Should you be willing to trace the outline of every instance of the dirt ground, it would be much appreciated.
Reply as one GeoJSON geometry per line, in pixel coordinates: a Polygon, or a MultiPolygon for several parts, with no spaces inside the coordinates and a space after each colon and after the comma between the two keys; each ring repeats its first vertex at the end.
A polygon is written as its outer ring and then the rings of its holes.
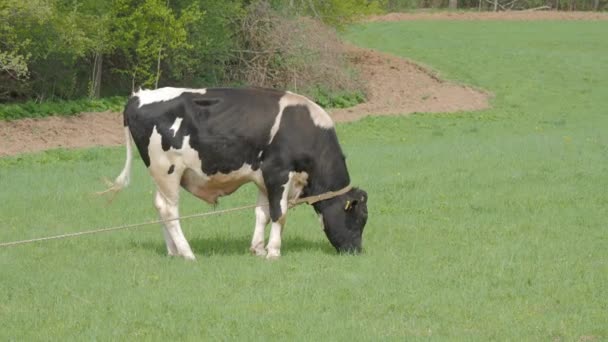
{"type": "MultiPolygon", "coordinates": [[[[369,115],[390,115],[411,113],[472,111],[488,107],[489,94],[479,90],[441,80],[431,71],[408,60],[370,50],[349,46],[348,55],[359,70],[368,87],[368,102],[349,108],[331,110],[330,115],[338,122],[353,121],[369,115]]],[[[76,116],[64,117],[51,117],[40,119],[27,119],[12,121],[0,121],[0,157],[55,148],[76,148],[119,145],[124,143],[122,128],[122,114],[114,112],[84,113],[76,116]]],[[[403,13],[395,13],[382,16],[370,17],[368,21],[393,21],[418,19],[433,20],[544,20],[552,19],[565,20],[607,20],[608,13],[573,12],[527,11],[525,12],[464,12],[422,13],[413,14],[403,13]]]]}
{"type": "Polygon", "coordinates": [[[365,80],[367,89],[367,102],[345,109],[335,109],[329,111],[334,121],[339,122],[353,121],[369,115],[394,115],[415,113],[471,111],[487,108],[488,104],[489,94],[479,90],[445,81],[436,76],[434,72],[405,59],[386,54],[373,50],[349,46],[347,52],[350,59],[359,70],[361,77],[365,80]]]}

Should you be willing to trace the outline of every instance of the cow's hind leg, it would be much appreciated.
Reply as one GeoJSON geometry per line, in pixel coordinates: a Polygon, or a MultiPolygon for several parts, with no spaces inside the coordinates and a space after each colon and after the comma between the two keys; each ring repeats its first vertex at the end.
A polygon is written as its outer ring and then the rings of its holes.
{"type": "Polygon", "coordinates": [[[181,173],[175,171],[175,173],[164,177],[160,179],[154,177],[157,184],[157,191],[154,202],[159,214],[165,229],[164,233],[168,254],[171,255],[181,256],[189,260],[195,259],[189,244],[183,234],[180,223],[178,219],[179,215],[179,192],[181,173]]]}
{"type": "MultiPolygon", "coordinates": [[[[163,234],[165,239],[167,250],[168,255],[171,256],[175,256],[179,255],[177,249],[177,248],[166,227],[163,224],[163,234]]],[[[158,210],[158,205],[157,208],[158,210]]]]}
{"type": "Polygon", "coordinates": [[[165,238],[169,255],[178,255],[190,260],[194,260],[195,258],[189,244],[183,234],[178,218],[179,216],[178,203],[177,199],[169,198],[162,192],[160,190],[156,192],[155,205],[163,222],[165,230],[165,238]]]}
{"type": "Polygon", "coordinates": [[[261,191],[260,191],[258,195],[257,204],[255,211],[256,221],[250,249],[251,253],[258,256],[266,256],[267,253],[264,247],[264,240],[265,226],[269,223],[270,219],[270,215],[268,205],[268,199],[266,195],[261,191]]]}

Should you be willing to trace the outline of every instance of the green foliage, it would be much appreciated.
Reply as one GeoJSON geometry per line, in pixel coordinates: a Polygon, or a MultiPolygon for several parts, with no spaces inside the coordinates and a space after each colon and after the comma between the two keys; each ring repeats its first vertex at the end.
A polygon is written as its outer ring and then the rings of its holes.
{"type": "Polygon", "coordinates": [[[168,56],[167,67],[168,79],[185,86],[217,85],[225,82],[228,68],[234,55],[233,50],[238,47],[235,38],[236,31],[235,22],[239,21],[244,12],[240,0],[227,0],[223,1],[209,0],[199,0],[198,8],[194,8],[196,2],[188,0],[175,1],[174,6],[181,16],[191,48],[179,50],[168,56]]]}
{"type": "Polygon", "coordinates": [[[125,95],[140,87],[153,88],[166,85],[176,85],[193,87],[241,84],[257,86],[308,88],[311,82],[322,79],[318,85],[332,92],[352,91],[349,80],[342,76],[346,67],[332,63],[340,52],[335,34],[317,22],[298,16],[307,15],[314,16],[334,26],[341,26],[362,15],[379,11],[380,2],[374,1],[354,0],[342,1],[299,1],[274,5],[285,9],[282,15],[274,14],[274,18],[282,19],[281,25],[272,28],[274,36],[262,38],[247,31],[245,19],[249,8],[268,4],[263,0],[230,0],[226,1],[204,0],[126,0],[104,1],[82,0],[8,0],[0,2],[0,59],[0,103],[34,101],[38,103],[100,96],[125,95]],[[259,56],[243,56],[244,51],[260,52],[273,57],[262,65],[266,74],[258,79],[251,79],[247,70],[259,56]],[[278,81],[265,82],[264,78],[270,75],[278,81]],[[308,77],[308,82],[299,82],[302,77],[308,77]],[[309,33],[317,34],[304,41],[309,33]],[[319,58],[325,59],[325,63],[318,63],[319,58]]]}
{"type": "Polygon", "coordinates": [[[383,12],[384,0],[296,0],[290,1],[276,0],[271,2],[273,7],[288,13],[299,15],[307,15],[318,19],[331,26],[342,28],[346,25],[364,16],[383,12]]]}
{"type": "Polygon", "coordinates": [[[160,77],[160,64],[168,55],[193,48],[187,38],[186,26],[201,19],[203,13],[195,6],[190,6],[184,9],[184,15],[178,16],[171,8],[166,6],[166,1],[160,0],[146,0],[142,2],[138,0],[116,0],[111,13],[112,21],[111,32],[113,32],[112,40],[127,62],[124,69],[117,68],[114,70],[128,75],[132,80],[132,84],[147,87],[155,87],[160,77]]]}
{"type": "Polygon", "coordinates": [[[47,101],[40,103],[32,101],[16,104],[8,104],[0,105],[0,120],[10,120],[26,118],[41,117],[56,115],[73,115],[85,112],[96,112],[109,110],[121,112],[126,102],[126,97],[116,96],[114,97],[108,97],[101,99],[88,99],[64,101],[59,100],[55,101],[47,101]]]}
{"type": "Polygon", "coordinates": [[[345,108],[352,107],[356,105],[365,101],[365,94],[359,91],[350,92],[330,91],[325,88],[321,87],[315,87],[307,92],[308,94],[316,103],[325,108],[345,108]]]}
{"type": "Polygon", "coordinates": [[[50,20],[51,14],[51,7],[43,1],[31,1],[7,0],[0,2],[0,101],[21,91],[26,87],[22,82],[29,77],[30,72],[29,68],[30,60],[36,53],[33,49],[36,29],[50,20]]]}
{"type": "Polygon", "coordinates": [[[395,12],[411,10],[416,9],[420,7],[425,7],[422,4],[423,0],[385,0],[384,7],[387,12],[395,12]]]}

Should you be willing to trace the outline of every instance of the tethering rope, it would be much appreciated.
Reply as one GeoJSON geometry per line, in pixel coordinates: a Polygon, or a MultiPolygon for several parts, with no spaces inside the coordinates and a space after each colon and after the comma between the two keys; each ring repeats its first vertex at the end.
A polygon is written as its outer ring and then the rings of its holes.
{"type": "MultiPolygon", "coordinates": [[[[188,215],[166,220],[157,220],[140,223],[130,224],[123,225],[78,232],[38,238],[0,243],[0,248],[25,244],[43,241],[60,239],[100,233],[121,230],[155,224],[207,216],[219,215],[254,208],[260,206],[267,206],[268,204],[259,205],[255,203],[254,205],[250,205],[226,209],[209,212],[188,215]]],[[[305,203],[312,205],[317,202],[339,196],[349,191],[352,187],[350,185],[340,190],[333,192],[333,191],[318,195],[301,198],[294,201],[289,201],[289,207],[292,208],[300,204],[305,203]]]]}

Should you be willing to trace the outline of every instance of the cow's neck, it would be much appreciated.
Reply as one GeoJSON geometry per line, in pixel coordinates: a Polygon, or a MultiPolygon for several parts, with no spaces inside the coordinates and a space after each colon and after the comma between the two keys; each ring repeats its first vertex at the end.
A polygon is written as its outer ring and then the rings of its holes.
{"type": "MultiPolygon", "coordinates": [[[[312,176],[308,180],[308,184],[303,195],[306,196],[320,195],[328,192],[341,190],[350,184],[350,179],[344,157],[340,150],[335,151],[327,150],[320,153],[314,168],[312,176]]],[[[322,201],[314,204],[315,210],[320,213],[327,205],[327,201],[322,201]]]]}

